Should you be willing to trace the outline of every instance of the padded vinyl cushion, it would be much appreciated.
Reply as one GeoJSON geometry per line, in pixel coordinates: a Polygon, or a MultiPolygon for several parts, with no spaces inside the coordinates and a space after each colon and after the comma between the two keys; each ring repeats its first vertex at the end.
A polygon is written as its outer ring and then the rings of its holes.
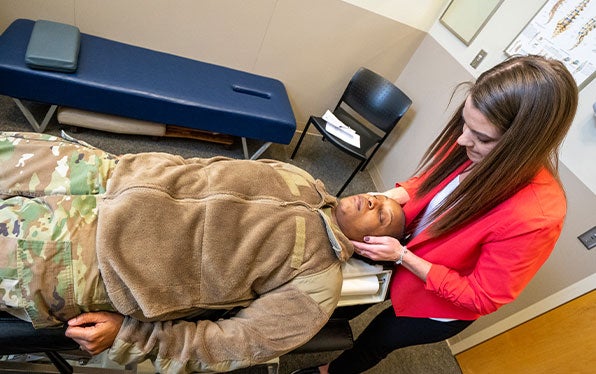
{"type": "Polygon", "coordinates": [[[61,23],[44,20],[36,21],[31,34],[25,56],[26,65],[32,68],[50,70],[64,72],[74,72],[77,67],[78,58],[80,43],[80,33],[77,27],[61,23]]]}
{"type": "Polygon", "coordinates": [[[285,144],[290,142],[296,128],[295,118],[283,83],[278,80],[221,66],[130,45],[82,33],[77,71],[71,74],[29,69],[24,61],[26,47],[34,25],[32,20],[20,19],[13,22],[0,37],[0,94],[33,101],[55,104],[142,120],[203,130],[285,144]]]}
{"type": "Polygon", "coordinates": [[[86,111],[78,109],[66,107],[59,107],[57,117],[59,123],[73,126],[89,128],[116,133],[137,135],[162,136],[166,135],[166,126],[162,124],[106,114],[86,111]]]}

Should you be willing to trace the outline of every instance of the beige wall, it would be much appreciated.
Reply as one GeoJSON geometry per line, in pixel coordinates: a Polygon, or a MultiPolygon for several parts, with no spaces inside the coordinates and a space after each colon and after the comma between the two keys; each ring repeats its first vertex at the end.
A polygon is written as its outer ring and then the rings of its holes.
{"type": "Polygon", "coordinates": [[[258,0],[248,1],[226,0],[178,0],[172,1],[148,0],[0,0],[0,29],[4,30],[15,18],[46,19],[74,24],[84,32],[132,44],[280,79],[286,86],[299,126],[303,126],[311,113],[322,113],[336,102],[352,74],[361,66],[366,66],[391,80],[397,78],[426,33],[416,28],[339,0],[258,0]]]}
{"type": "Polygon", "coordinates": [[[384,16],[427,32],[432,25],[442,10],[444,4],[451,0],[378,0],[373,1],[367,0],[343,0],[346,2],[355,5],[384,16]]]}

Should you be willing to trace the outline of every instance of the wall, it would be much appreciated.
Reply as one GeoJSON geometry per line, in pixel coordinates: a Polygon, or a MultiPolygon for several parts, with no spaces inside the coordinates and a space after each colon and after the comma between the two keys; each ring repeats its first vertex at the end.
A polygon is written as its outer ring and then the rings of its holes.
{"type": "Polygon", "coordinates": [[[444,5],[448,0],[439,1],[435,0],[419,0],[415,1],[407,0],[378,0],[374,1],[366,0],[343,0],[346,2],[363,8],[375,13],[392,19],[399,22],[404,23],[423,31],[428,31],[440,13],[444,5]]]}

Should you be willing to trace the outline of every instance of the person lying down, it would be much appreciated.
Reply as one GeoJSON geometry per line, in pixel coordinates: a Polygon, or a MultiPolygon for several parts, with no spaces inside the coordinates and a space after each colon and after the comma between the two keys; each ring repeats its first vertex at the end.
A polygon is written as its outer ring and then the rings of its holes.
{"type": "Polygon", "coordinates": [[[109,349],[108,357],[121,364],[152,360],[158,372],[228,371],[267,361],[306,343],[326,323],[338,301],[342,283],[341,264],[353,254],[352,240],[362,241],[365,235],[402,237],[405,221],[400,205],[382,195],[354,195],[339,200],[328,194],[322,182],[295,166],[275,160],[238,160],[221,157],[187,159],[166,153],[144,153],[116,156],[85,144],[45,134],[0,132],[0,309],[32,323],[35,329],[68,324],[66,334],[92,355],[109,349]],[[235,310],[233,317],[221,318],[217,311],[235,310]]]}

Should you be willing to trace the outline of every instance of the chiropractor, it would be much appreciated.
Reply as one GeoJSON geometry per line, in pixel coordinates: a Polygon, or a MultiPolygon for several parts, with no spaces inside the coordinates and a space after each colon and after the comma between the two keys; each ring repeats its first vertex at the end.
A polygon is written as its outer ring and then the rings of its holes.
{"type": "Polygon", "coordinates": [[[484,72],[470,88],[467,97],[427,151],[415,176],[384,193],[403,205],[406,218],[406,244],[386,236],[366,236],[363,241],[354,242],[357,252],[374,260],[397,260],[390,288],[391,306],[379,314],[356,340],[353,348],[344,352],[330,363],[297,371],[296,373],[361,373],[373,367],[394,350],[409,346],[438,342],[456,335],[481,316],[490,314],[517,297],[550,255],[561,232],[566,212],[566,199],[557,171],[557,152],[574,118],[578,100],[578,91],[574,78],[560,61],[531,55],[513,57],[484,72]]]}

